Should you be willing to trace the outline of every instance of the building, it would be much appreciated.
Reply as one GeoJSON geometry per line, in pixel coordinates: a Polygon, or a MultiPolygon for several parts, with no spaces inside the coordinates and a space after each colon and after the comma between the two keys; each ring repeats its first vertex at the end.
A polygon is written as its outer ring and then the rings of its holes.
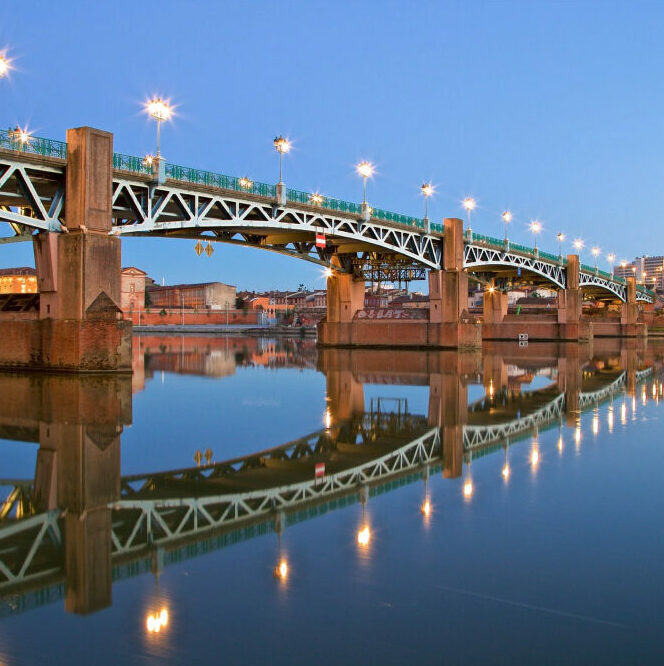
{"type": "Polygon", "coordinates": [[[625,278],[630,277],[635,277],[637,282],[644,284],[649,288],[659,292],[664,292],[664,256],[651,256],[645,255],[641,257],[637,257],[630,263],[625,262],[613,267],[613,271],[616,276],[625,278]]]}
{"type": "Polygon", "coordinates": [[[228,285],[218,282],[183,284],[162,286],[156,285],[147,285],[145,289],[146,297],[151,308],[160,308],[169,309],[180,308],[204,310],[234,310],[236,302],[236,288],[232,285],[228,285]]]}
{"type": "Polygon", "coordinates": [[[38,293],[36,273],[35,269],[30,267],[0,269],[0,294],[17,293],[38,293]]]}
{"type": "Polygon", "coordinates": [[[123,312],[137,311],[145,308],[145,297],[146,281],[147,273],[135,267],[127,267],[122,269],[121,274],[121,302],[120,307],[123,312]]]}

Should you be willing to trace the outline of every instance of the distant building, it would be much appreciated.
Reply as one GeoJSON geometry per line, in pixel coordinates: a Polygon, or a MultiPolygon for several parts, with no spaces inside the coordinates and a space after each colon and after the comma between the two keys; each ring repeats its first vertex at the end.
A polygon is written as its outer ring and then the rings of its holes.
{"type": "Polygon", "coordinates": [[[625,278],[630,277],[635,277],[637,282],[646,284],[647,287],[659,292],[664,292],[664,256],[660,255],[656,256],[646,256],[636,257],[632,262],[618,265],[613,267],[613,271],[616,276],[625,278]]]}
{"type": "Polygon", "coordinates": [[[236,297],[236,288],[232,285],[228,285],[218,282],[169,285],[164,286],[154,285],[146,286],[146,294],[149,300],[151,308],[177,308],[219,310],[230,310],[235,309],[236,297]]]}
{"type": "Polygon", "coordinates": [[[123,312],[137,311],[145,308],[145,294],[147,273],[135,267],[127,267],[122,269],[121,274],[121,308],[123,312]]]}
{"type": "Polygon", "coordinates": [[[36,273],[35,269],[30,267],[0,269],[0,293],[38,293],[36,273]]]}

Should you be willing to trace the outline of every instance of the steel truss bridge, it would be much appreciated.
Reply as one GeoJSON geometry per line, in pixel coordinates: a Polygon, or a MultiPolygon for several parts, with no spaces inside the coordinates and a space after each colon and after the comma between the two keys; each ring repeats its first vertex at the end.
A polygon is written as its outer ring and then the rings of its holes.
{"type": "MultiPolygon", "coordinates": [[[[113,233],[120,236],[174,237],[257,247],[352,273],[367,280],[423,279],[427,269],[440,269],[442,260],[443,226],[419,219],[332,198],[167,163],[161,178],[141,158],[115,153],[114,160],[112,195],[113,233]]],[[[1,239],[1,243],[30,240],[35,231],[67,232],[64,186],[67,146],[64,142],[33,138],[26,144],[19,144],[7,131],[0,131],[0,220],[9,224],[14,234],[1,239]]],[[[566,289],[566,259],[536,249],[468,232],[464,256],[464,267],[482,282],[487,277],[497,279],[499,288],[522,282],[566,289]]],[[[626,302],[626,281],[583,264],[580,273],[580,287],[604,299],[626,302]]],[[[655,294],[638,285],[636,300],[653,303],[655,294]]]]}
{"type": "MultiPolygon", "coordinates": [[[[443,445],[440,428],[431,428],[423,416],[372,412],[357,416],[330,429],[321,430],[287,444],[245,457],[200,467],[122,477],[120,499],[110,504],[113,580],[130,577],[276,530],[276,518],[281,515],[286,526],[419,480],[441,468],[443,445]],[[354,464],[335,467],[334,457],[351,452],[358,457],[354,464]],[[313,465],[320,459],[328,460],[325,478],[313,479],[313,465]],[[274,483],[265,484],[265,471],[275,471],[274,483]]],[[[31,481],[3,480],[12,490],[0,510],[0,578],[0,617],[64,598],[64,538],[61,509],[35,514],[31,481]]],[[[528,434],[561,424],[565,411],[565,394],[550,387],[527,393],[520,405],[532,407],[530,412],[504,422],[481,425],[463,425],[463,455],[468,460],[520,441],[528,434]]],[[[627,378],[625,371],[604,388],[579,394],[579,411],[590,410],[625,391],[627,378]]],[[[487,397],[469,406],[469,416],[487,409],[487,397]]],[[[636,373],[637,384],[646,380],[654,370],[649,368],[636,373]]]]}

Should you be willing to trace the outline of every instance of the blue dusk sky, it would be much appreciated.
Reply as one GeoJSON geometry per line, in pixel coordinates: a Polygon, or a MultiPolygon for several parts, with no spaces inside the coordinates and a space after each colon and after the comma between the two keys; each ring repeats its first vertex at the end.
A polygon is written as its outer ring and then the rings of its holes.
{"type": "MultiPolygon", "coordinates": [[[[591,263],[590,246],[599,245],[604,255],[614,251],[618,259],[664,252],[660,230],[664,200],[664,2],[432,2],[380,1],[224,2],[212,1],[108,2],[4,0],[0,8],[0,44],[16,66],[8,79],[0,80],[0,127],[27,124],[36,135],[63,140],[68,127],[89,125],[113,132],[115,151],[141,156],[156,149],[156,125],[142,112],[142,104],[152,93],[168,97],[177,107],[177,117],[162,128],[162,151],[169,162],[269,182],[278,180],[278,159],[271,140],[280,133],[290,137],[294,147],[283,163],[287,186],[360,202],[363,186],[353,167],[361,158],[374,162],[378,170],[368,187],[368,199],[373,206],[422,217],[421,183],[430,179],[438,188],[429,205],[432,220],[463,215],[459,200],[470,195],[479,201],[472,222],[473,231],[503,237],[500,213],[508,207],[515,213],[509,238],[532,245],[528,221],[541,219],[540,248],[557,252],[556,233],[585,239],[584,261],[591,263]]],[[[166,283],[217,280],[250,289],[324,287],[320,267],[258,250],[217,244],[212,259],[194,254],[194,241],[124,239],[122,265],[136,265],[166,283]]],[[[26,243],[1,246],[0,266],[33,265],[32,248],[26,243]]]]}

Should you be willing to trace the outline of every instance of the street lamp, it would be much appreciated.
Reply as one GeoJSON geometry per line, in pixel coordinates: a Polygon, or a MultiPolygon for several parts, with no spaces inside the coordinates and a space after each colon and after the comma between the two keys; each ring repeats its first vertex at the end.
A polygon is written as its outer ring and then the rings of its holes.
{"type": "Polygon", "coordinates": [[[512,213],[508,210],[507,210],[502,213],[502,218],[504,222],[505,228],[505,234],[504,239],[506,243],[508,239],[508,225],[512,220],[512,213]]]}
{"type": "Polygon", "coordinates": [[[472,240],[471,216],[471,211],[475,209],[476,205],[476,201],[471,197],[467,197],[462,201],[462,205],[467,212],[468,222],[468,231],[471,236],[472,240]]]}
{"type": "Polygon", "coordinates": [[[166,121],[172,116],[172,109],[168,101],[156,96],[147,102],[145,108],[148,114],[157,121],[157,150],[156,159],[161,160],[160,145],[160,129],[161,123],[166,121]]]}
{"type": "Polygon", "coordinates": [[[28,130],[17,125],[13,130],[9,130],[8,135],[10,141],[14,142],[19,145],[19,150],[22,150],[25,146],[31,139],[31,135],[28,130]]]}
{"type": "Polygon", "coordinates": [[[530,229],[534,236],[534,249],[537,253],[537,234],[541,231],[542,227],[541,223],[537,220],[535,220],[530,223],[530,229]]]}
{"type": "Polygon", "coordinates": [[[367,181],[368,178],[372,177],[374,171],[374,167],[370,162],[366,161],[362,161],[356,166],[356,170],[359,175],[363,178],[363,204],[366,205],[367,203],[366,193],[367,181]]]}
{"type": "Polygon", "coordinates": [[[594,246],[591,251],[595,259],[595,271],[598,271],[597,260],[600,253],[600,248],[596,246],[594,246]]]}
{"type": "Polygon", "coordinates": [[[607,256],[610,266],[610,273],[612,278],[613,276],[614,271],[613,264],[613,263],[615,259],[615,254],[611,253],[610,252],[607,256]]]}
{"type": "Polygon", "coordinates": [[[562,259],[562,244],[565,239],[565,235],[561,232],[560,231],[557,235],[558,242],[559,246],[559,259],[562,259]]]}
{"type": "Polygon", "coordinates": [[[573,243],[574,249],[578,251],[576,252],[579,253],[584,246],[584,241],[580,239],[575,239],[573,243]]]}
{"type": "Polygon", "coordinates": [[[273,143],[275,148],[279,154],[279,184],[283,184],[282,171],[282,167],[283,155],[289,152],[291,148],[291,145],[288,139],[287,139],[281,135],[274,139],[273,143]]]}
{"type": "Polygon", "coordinates": [[[433,194],[434,188],[432,184],[426,182],[421,185],[421,192],[425,199],[425,210],[424,219],[428,221],[428,201],[429,197],[433,194]]]}

